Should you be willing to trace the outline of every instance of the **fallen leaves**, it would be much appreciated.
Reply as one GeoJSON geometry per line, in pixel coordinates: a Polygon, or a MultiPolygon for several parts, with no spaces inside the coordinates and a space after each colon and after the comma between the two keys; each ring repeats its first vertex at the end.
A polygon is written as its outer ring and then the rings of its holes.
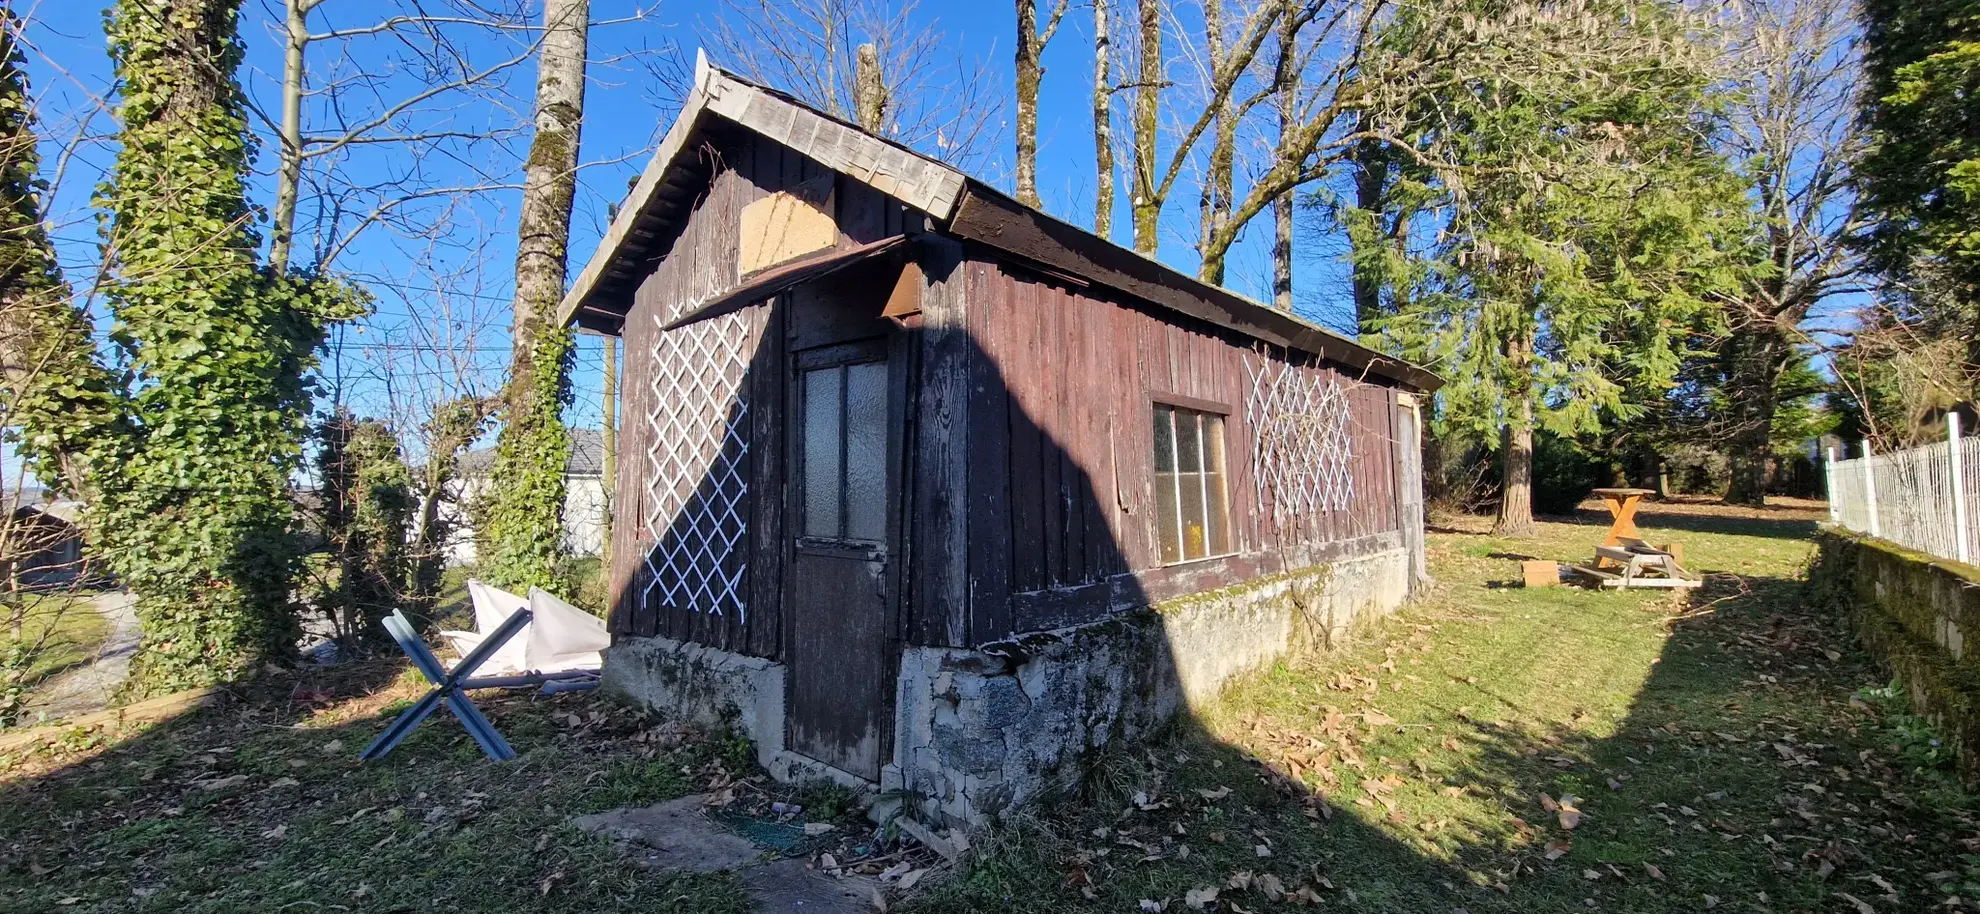
{"type": "Polygon", "coordinates": [[[1540,796],[1542,808],[1551,813],[1555,813],[1562,828],[1572,830],[1578,826],[1583,814],[1576,805],[1580,801],[1572,794],[1563,793],[1558,800],[1542,792],[1540,796]]]}

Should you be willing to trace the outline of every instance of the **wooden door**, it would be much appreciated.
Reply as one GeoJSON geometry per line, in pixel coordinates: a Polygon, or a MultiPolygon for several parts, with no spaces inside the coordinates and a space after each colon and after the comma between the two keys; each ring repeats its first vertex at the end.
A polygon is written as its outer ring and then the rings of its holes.
{"type": "Polygon", "coordinates": [[[888,357],[886,339],[801,350],[794,359],[790,445],[791,547],[785,606],[789,633],[788,742],[793,750],[873,781],[892,742],[892,679],[897,649],[895,617],[897,529],[902,373],[888,357]]]}

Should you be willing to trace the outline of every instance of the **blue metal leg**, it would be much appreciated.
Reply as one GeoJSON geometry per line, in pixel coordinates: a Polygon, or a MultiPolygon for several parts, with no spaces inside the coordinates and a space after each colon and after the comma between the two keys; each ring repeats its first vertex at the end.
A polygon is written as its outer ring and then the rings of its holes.
{"type": "Polygon", "coordinates": [[[515,758],[514,750],[464,694],[460,685],[502,645],[512,638],[530,621],[531,613],[525,609],[514,613],[492,632],[451,671],[447,671],[419,637],[410,622],[397,611],[383,621],[387,631],[421,672],[435,687],[398,718],[361,753],[360,759],[368,761],[383,757],[407,737],[444,701],[487,756],[498,762],[515,758]]]}

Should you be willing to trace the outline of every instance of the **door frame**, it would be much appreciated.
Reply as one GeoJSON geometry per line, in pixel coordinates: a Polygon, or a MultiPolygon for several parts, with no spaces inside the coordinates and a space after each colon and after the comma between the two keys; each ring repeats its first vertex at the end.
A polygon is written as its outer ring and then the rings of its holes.
{"type": "MultiPolygon", "coordinates": [[[[894,762],[899,671],[907,606],[905,591],[910,583],[908,526],[914,439],[911,427],[915,375],[913,334],[890,322],[880,328],[884,335],[872,335],[873,324],[846,328],[845,339],[822,340],[816,335],[799,338],[792,321],[783,353],[784,443],[782,449],[784,530],[779,552],[784,569],[781,598],[784,610],[780,652],[792,671],[786,676],[786,690],[796,688],[801,657],[796,649],[797,629],[804,617],[804,589],[797,573],[799,554],[855,560],[872,557],[873,547],[864,543],[820,541],[802,544],[803,485],[801,464],[803,395],[803,371],[834,365],[880,362],[887,366],[889,478],[885,511],[888,527],[881,546],[886,564],[883,632],[877,719],[881,721],[877,768],[882,772],[894,762]]],[[[794,744],[795,703],[785,697],[784,739],[788,750],[810,758],[794,744]]]]}

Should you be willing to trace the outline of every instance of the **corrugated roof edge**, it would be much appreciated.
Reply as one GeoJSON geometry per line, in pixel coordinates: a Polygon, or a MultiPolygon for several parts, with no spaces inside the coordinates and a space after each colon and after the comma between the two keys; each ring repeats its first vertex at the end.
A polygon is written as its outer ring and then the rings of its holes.
{"type": "MultiPolygon", "coordinates": [[[[1180,271],[1154,258],[1018,202],[992,186],[933,159],[818,110],[784,92],[766,87],[711,65],[703,52],[697,50],[694,82],[679,114],[585,267],[557,309],[560,323],[573,322],[703,116],[710,113],[806,153],[825,165],[871,185],[926,213],[949,228],[970,195],[1021,211],[1031,221],[1044,223],[1044,234],[1062,246],[1074,237],[1101,257],[1153,274],[1146,278],[1214,301],[1230,320],[1211,313],[1191,315],[1252,337],[1353,364],[1425,392],[1436,390],[1444,381],[1427,369],[1376,351],[1327,327],[1180,271]],[[864,167],[833,151],[844,151],[847,141],[862,146],[864,167]],[[776,101],[786,119],[772,123],[769,110],[753,103],[760,98],[776,101]],[[804,149],[793,139],[799,117],[809,126],[804,149]],[[821,124],[832,135],[819,138],[821,124]],[[901,174],[911,168],[919,174],[901,174]]],[[[1026,257],[1028,253],[1009,248],[994,237],[972,236],[974,240],[1026,257]]],[[[1090,276],[1096,284],[1120,288],[1106,277],[1090,276]]],[[[1168,302],[1155,302],[1170,309],[1191,313],[1168,302]]],[[[1141,297],[1134,288],[1120,290],[1141,297]]]]}

